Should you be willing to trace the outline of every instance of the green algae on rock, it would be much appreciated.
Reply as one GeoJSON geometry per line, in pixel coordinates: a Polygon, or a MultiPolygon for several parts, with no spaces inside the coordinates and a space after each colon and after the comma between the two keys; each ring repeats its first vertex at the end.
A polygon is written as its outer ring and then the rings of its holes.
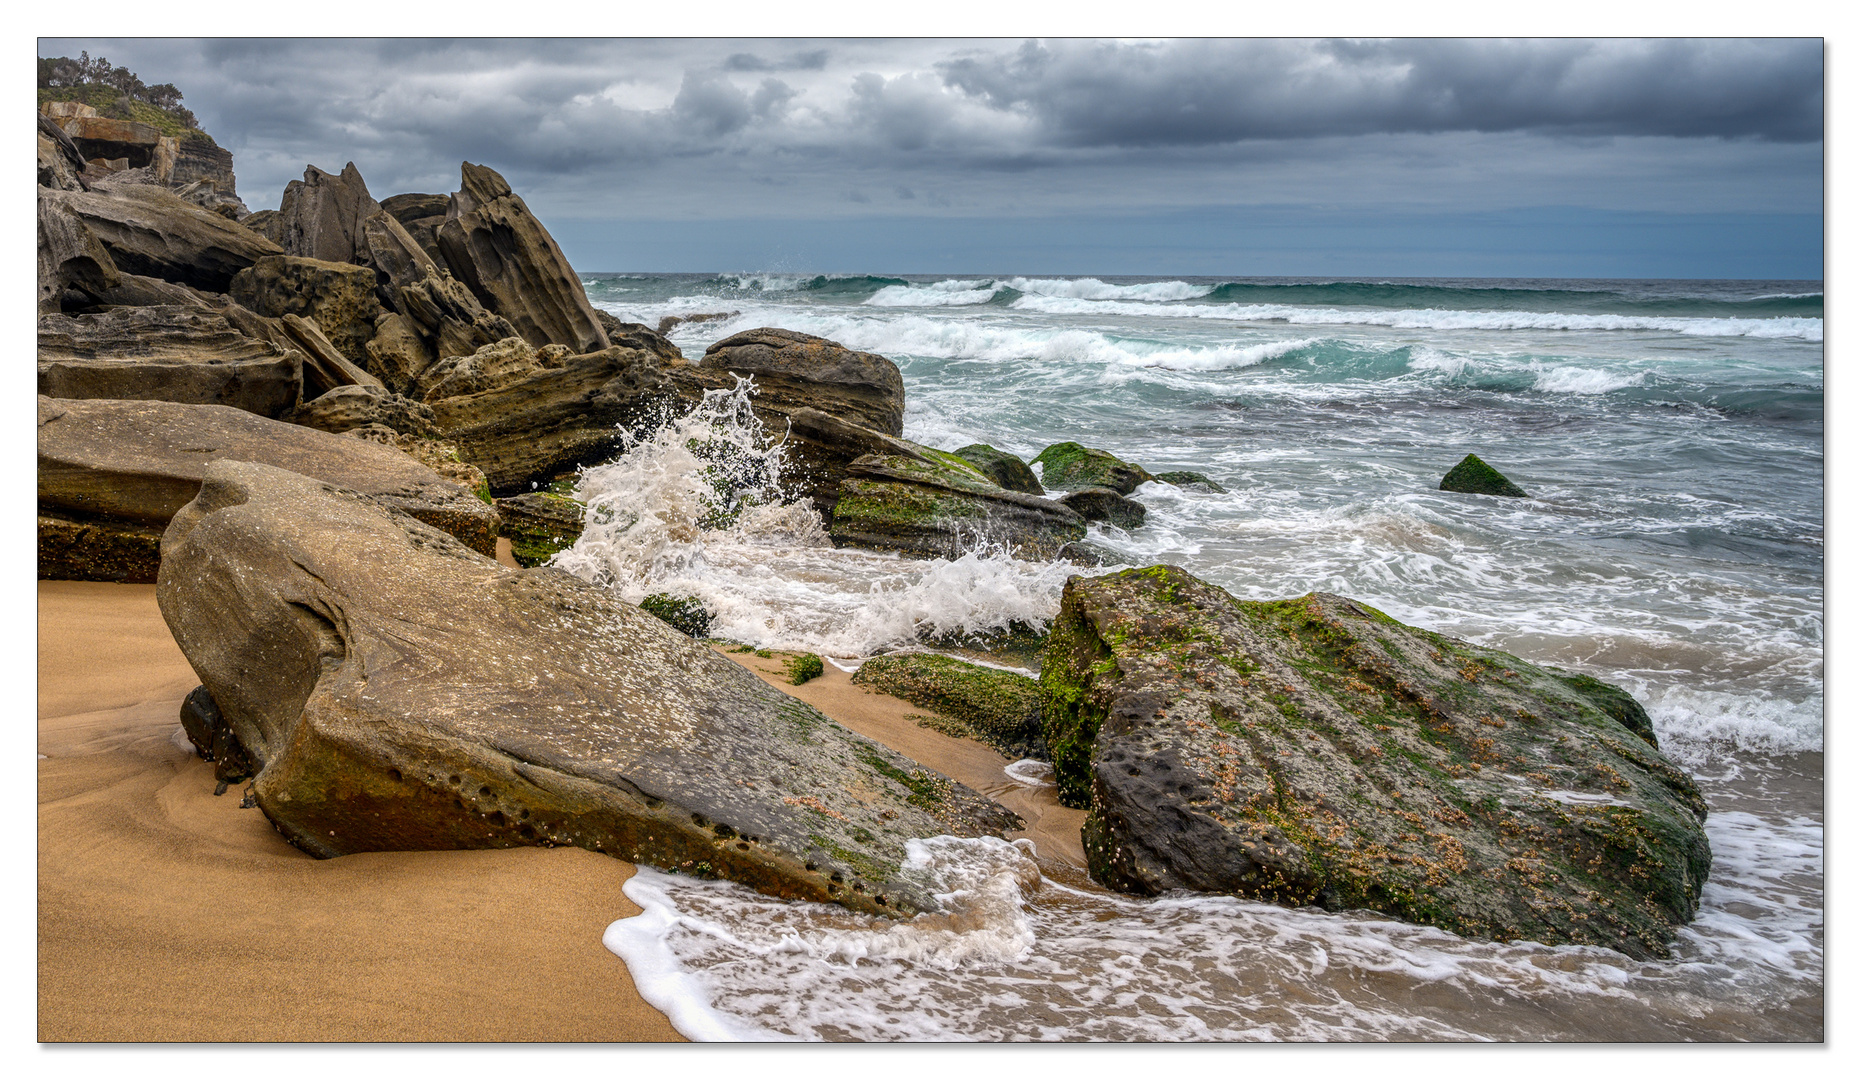
{"type": "Polygon", "coordinates": [[[803,652],[791,656],[785,660],[785,668],[791,685],[801,685],[824,674],[824,665],[820,655],[803,652]]]}
{"type": "Polygon", "coordinates": [[[1091,487],[1107,487],[1122,495],[1130,495],[1140,484],[1154,478],[1140,466],[1125,462],[1107,451],[1085,447],[1076,442],[1068,441],[1047,446],[1032,462],[1042,466],[1041,483],[1048,489],[1070,491],[1091,487]]]}
{"type": "Polygon", "coordinates": [[[1009,490],[1044,497],[1045,490],[1029,466],[1019,458],[984,444],[978,443],[959,448],[951,453],[973,465],[1000,486],[1009,490]]]}
{"type": "Polygon", "coordinates": [[[1151,475],[1150,479],[1188,490],[1204,493],[1225,494],[1227,489],[1204,474],[1192,471],[1170,471],[1151,475]]]}
{"type": "Polygon", "coordinates": [[[539,491],[494,500],[501,518],[500,534],[509,540],[513,559],[521,566],[527,568],[540,565],[559,552],[572,547],[580,535],[584,524],[585,506],[572,498],[549,491],[539,491]]]}
{"type": "Polygon", "coordinates": [[[1614,687],[1400,623],[1364,604],[1322,593],[1276,602],[1243,602],[1175,567],[1159,566],[1068,582],[1043,663],[1044,721],[1062,803],[1091,811],[1082,833],[1092,876],[1112,888],[1145,895],[1182,887],[1333,910],[1368,909],[1480,939],[1601,945],[1641,958],[1665,956],[1676,928],[1692,918],[1712,860],[1702,824],[1707,808],[1691,778],[1664,758],[1614,687]]]}
{"type": "Polygon", "coordinates": [[[157,600],[177,643],[256,771],[251,790],[257,806],[292,844],[319,858],[366,851],[575,846],[683,872],[732,879],[773,896],[837,903],[867,914],[900,917],[941,908],[931,889],[906,863],[908,840],[945,834],[999,835],[1021,819],[973,792],[860,735],[601,588],[551,568],[511,570],[369,497],[264,465],[221,460],[207,465],[199,496],[177,513],[164,536],[157,600]]]}
{"type": "Polygon", "coordinates": [[[1527,493],[1477,456],[1470,453],[1445,475],[1439,486],[1439,490],[1461,493],[1480,494],[1510,497],[1529,497],[1527,493]]]}
{"type": "Polygon", "coordinates": [[[640,603],[640,608],[686,635],[696,639],[703,639],[709,636],[711,625],[711,616],[703,602],[695,597],[657,593],[645,597],[640,603]]]}
{"type": "Polygon", "coordinates": [[[931,710],[952,723],[938,729],[985,743],[1009,758],[1046,757],[1042,730],[1040,686],[1035,680],[1016,673],[985,667],[938,654],[908,653],[876,657],[863,663],[851,681],[931,710]]]}
{"type": "Polygon", "coordinates": [[[962,458],[929,448],[913,446],[910,454],[865,454],[847,465],[848,476],[840,484],[828,531],[834,543],[932,557],[956,557],[980,540],[1001,543],[1022,558],[1053,558],[1066,543],[1085,537],[1085,519],[1055,501],[1003,489],[962,458]]]}

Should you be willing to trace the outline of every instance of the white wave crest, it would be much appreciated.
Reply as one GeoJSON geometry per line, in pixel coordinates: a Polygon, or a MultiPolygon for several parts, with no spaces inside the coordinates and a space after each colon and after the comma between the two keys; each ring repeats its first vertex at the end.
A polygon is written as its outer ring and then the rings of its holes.
{"type": "Polygon", "coordinates": [[[985,303],[997,293],[999,287],[992,282],[949,280],[926,285],[892,285],[882,288],[863,302],[867,305],[878,307],[936,307],[961,306],[985,303]]]}
{"type": "Polygon", "coordinates": [[[1643,373],[1626,374],[1572,366],[1559,366],[1540,372],[1533,389],[1545,392],[1569,393],[1594,395],[1642,384],[1643,373]]]}
{"type": "Polygon", "coordinates": [[[1107,283],[1095,278],[1057,279],[1015,277],[1002,283],[1022,293],[1048,297],[1087,300],[1174,301],[1200,298],[1214,291],[1213,285],[1197,285],[1179,281],[1165,281],[1123,285],[1107,283]]]}

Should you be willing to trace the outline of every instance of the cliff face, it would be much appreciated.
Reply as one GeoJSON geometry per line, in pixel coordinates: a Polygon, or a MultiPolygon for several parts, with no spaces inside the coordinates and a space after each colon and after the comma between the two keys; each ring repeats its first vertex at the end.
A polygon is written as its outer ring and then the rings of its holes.
{"type": "Polygon", "coordinates": [[[209,181],[219,194],[237,197],[236,184],[233,168],[233,155],[222,147],[203,141],[182,141],[177,152],[169,183],[178,187],[201,180],[209,181]]]}

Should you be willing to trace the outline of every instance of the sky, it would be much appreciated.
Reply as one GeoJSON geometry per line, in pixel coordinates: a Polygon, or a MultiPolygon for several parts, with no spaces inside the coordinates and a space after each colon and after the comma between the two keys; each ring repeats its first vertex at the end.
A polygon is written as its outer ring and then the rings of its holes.
{"type": "Polygon", "coordinates": [[[276,207],[284,185],[310,165],[334,172],[353,160],[375,196],[456,190],[462,159],[496,168],[544,221],[578,270],[1211,275],[1821,278],[1823,271],[1824,59],[1817,39],[1044,39],[595,39],[589,40],[39,39],[39,55],[103,55],[150,83],[175,82],[207,131],[234,153],[240,194],[252,209],[276,207]]]}

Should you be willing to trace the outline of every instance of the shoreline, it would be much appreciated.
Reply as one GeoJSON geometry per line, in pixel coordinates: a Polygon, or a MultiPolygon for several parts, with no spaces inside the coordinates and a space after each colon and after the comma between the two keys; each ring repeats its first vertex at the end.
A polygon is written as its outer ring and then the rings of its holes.
{"type": "MultiPolygon", "coordinates": [[[[600,943],[607,924],[641,910],[620,892],[634,864],[576,848],[361,853],[319,861],[286,844],[258,811],[240,808],[238,787],[216,798],[212,770],[179,735],[179,703],[198,682],[160,617],[153,586],[42,580],[38,584],[37,1037],[42,1042],[255,1042],[684,1041],[665,1016],[641,999],[624,964],[600,943]]],[[[1008,761],[981,745],[916,726],[917,706],[856,686],[836,667],[801,687],[787,685],[780,658],[724,653],[774,686],[819,708],[837,721],[978,789],[1024,816],[1042,857],[1079,866],[1078,812],[1055,805],[1051,789],[1018,785],[1000,771],[1008,761]]]]}

